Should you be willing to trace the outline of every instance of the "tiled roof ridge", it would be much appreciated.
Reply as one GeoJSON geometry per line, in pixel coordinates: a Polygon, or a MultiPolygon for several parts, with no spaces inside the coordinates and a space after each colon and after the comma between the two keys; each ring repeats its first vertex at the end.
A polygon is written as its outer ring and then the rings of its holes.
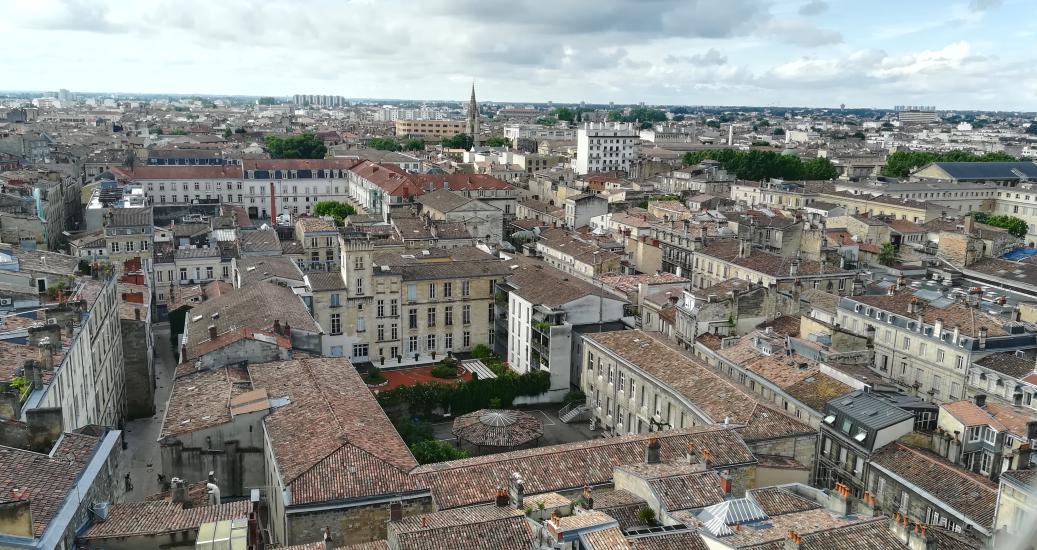
{"type": "Polygon", "coordinates": [[[857,520],[846,524],[838,525],[821,529],[800,534],[802,537],[807,538],[813,537],[825,533],[844,529],[857,528],[863,526],[868,526],[873,524],[884,523],[888,521],[888,517],[884,516],[877,517],[857,520]]]}
{"type": "MultiPolygon", "coordinates": [[[[496,522],[507,521],[511,521],[520,516],[517,513],[505,515],[497,516],[484,515],[486,516],[469,516],[465,518],[463,525],[468,526],[487,524],[496,522]]],[[[421,527],[420,532],[426,532],[447,529],[457,529],[460,525],[451,523],[443,524],[430,523],[427,527],[421,527]]],[[[458,509],[448,509],[442,511],[449,512],[455,512],[464,508],[458,509]]],[[[419,531],[406,531],[402,534],[410,535],[419,531]]],[[[412,518],[425,516],[429,514],[423,514],[420,516],[410,516],[412,518]]],[[[489,506],[475,506],[478,507],[486,508],[489,506]]]]}
{"type": "Polygon", "coordinates": [[[973,472],[963,469],[957,468],[941,460],[939,456],[926,451],[899,441],[893,443],[899,448],[909,451],[914,455],[927,461],[932,464],[959,475],[963,474],[968,478],[976,482],[989,492],[997,493],[998,489],[987,483],[990,480],[973,472]]]}
{"type": "MultiPolygon", "coordinates": [[[[354,443],[348,439],[340,445],[336,447],[318,460],[314,461],[311,465],[301,471],[294,477],[285,481],[285,485],[289,486],[311,471],[320,466],[328,459],[343,449],[349,447],[370,456],[380,462],[385,466],[395,470],[406,476],[410,474],[412,470],[403,469],[397,466],[391,461],[375,454],[369,450],[354,443]]],[[[338,436],[344,437],[342,433],[338,436]]]]}

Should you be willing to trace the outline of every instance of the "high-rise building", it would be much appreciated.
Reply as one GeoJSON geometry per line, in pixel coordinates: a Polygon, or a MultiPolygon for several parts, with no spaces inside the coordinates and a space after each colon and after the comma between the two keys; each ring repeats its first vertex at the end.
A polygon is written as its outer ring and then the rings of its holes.
{"type": "Polygon", "coordinates": [[[575,161],[575,170],[577,174],[583,175],[594,172],[609,171],[630,171],[640,152],[640,138],[638,130],[630,123],[586,123],[577,131],[577,157],[575,161]]]}

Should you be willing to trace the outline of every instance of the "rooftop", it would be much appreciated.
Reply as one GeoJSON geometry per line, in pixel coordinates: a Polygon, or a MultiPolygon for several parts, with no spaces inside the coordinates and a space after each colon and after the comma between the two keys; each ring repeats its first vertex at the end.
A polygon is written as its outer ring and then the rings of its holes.
{"type": "Polygon", "coordinates": [[[88,530],[78,537],[86,540],[146,536],[176,533],[197,529],[201,524],[234,519],[247,518],[251,510],[251,504],[246,500],[221,504],[186,508],[177,503],[167,502],[139,502],[114,504],[110,507],[108,517],[103,521],[92,523],[88,530]]]}

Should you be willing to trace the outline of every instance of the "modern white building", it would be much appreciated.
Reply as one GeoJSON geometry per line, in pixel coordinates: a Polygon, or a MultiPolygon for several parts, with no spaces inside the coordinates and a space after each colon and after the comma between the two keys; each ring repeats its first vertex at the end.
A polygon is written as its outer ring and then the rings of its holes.
{"type": "Polygon", "coordinates": [[[577,130],[577,155],[574,161],[574,168],[577,174],[584,175],[589,173],[605,171],[630,171],[640,152],[640,138],[638,130],[630,123],[587,123],[577,130]]]}

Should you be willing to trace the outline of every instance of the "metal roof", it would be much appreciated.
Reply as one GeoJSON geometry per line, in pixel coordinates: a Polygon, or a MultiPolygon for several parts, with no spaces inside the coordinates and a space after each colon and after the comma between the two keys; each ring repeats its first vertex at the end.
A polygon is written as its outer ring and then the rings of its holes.
{"type": "Polygon", "coordinates": [[[828,402],[828,407],[836,410],[853,419],[855,423],[877,430],[885,428],[913,418],[913,413],[901,408],[886,400],[877,397],[871,393],[858,390],[833,399],[828,402]]]}
{"type": "Polygon", "coordinates": [[[1037,163],[1031,162],[937,162],[936,165],[955,179],[962,180],[1017,180],[1025,178],[1032,178],[1037,179],[1037,163]]]}
{"type": "Polygon", "coordinates": [[[765,520],[769,517],[756,501],[749,497],[727,500],[717,504],[704,508],[697,517],[711,533],[717,536],[731,535],[734,531],[728,526],[765,520]]]}

